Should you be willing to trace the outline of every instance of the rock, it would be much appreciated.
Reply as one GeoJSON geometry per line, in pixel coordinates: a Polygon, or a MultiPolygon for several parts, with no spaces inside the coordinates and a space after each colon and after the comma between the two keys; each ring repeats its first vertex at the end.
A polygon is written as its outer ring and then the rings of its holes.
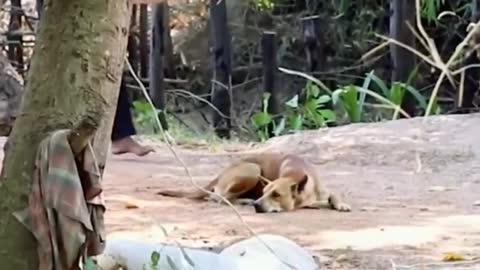
{"type": "Polygon", "coordinates": [[[290,265],[299,270],[315,270],[319,269],[314,260],[312,255],[294,242],[282,236],[276,235],[265,234],[257,236],[265,243],[272,248],[276,255],[273,254],[261,241],[254,237],[238,242],[224,249],[220,254],[222,256],[232,257],[236,258],[239,263],[240,269],[257,270],[289,270],[293,269],[287,265],[290,265]],[[279,260],[280,257],[282,261],[279,260]]]}
{"type": "Polygon", "coordinates": [[[213,252],[195,249],[183,248],[183,253],[180,248],[174,245],[152,244],[139,241],[123,239],[113,239],[107,241],[106,247],[104,253],[95,259],[101,270],[114,270],[119,268],[111,268],[120,265],[124,268],[131,270],[143,270],[150,262],[151,254],[155,251],[159,252],[160,256],[158,269],[167,270],[175,270],[170,265],[170,261],[180,269],[185,270],[210,270],[212,269],[225,270],[229,269],[234,270],[239,270],[237,263],[234,259],[221,256],[213,252]],[[189,263],[190,259],[196,267],[192,267],[189,263]],[[184,257],[184,251],[187,255],[188,259],[184,257]]]}
{"type": "Polygon", "coordinates": [[[188,248],[181,248],[175,245],[161,244],[152,244],[139,241],[122,239],[115,239],[107,241],[106,248],[102,255],[96,257],[96,261],[101,270],[116,270],[120,266],[126,269],[133,270],[143,270],[150,262],[152,253],[156,250],[159,254],[159,260],[158,269],[167,270],[175,270],[169,265],[172,263],[180,269],[185,270],[261,270],[292,270],[287,265],[295,266],[293,269],[302,270],[315,270],[319,269],[310,253],[292,241],[281,236],[264,234],[257,236],[261,239],[275,252],[276,256],[268,249],[255,237],[250,238],[237,242],[226,248],[218,254],[214,252],[210,251],[188,248]],[[194,267],[189,263],[193,261],[194,267]],[[282,262],[277,258],[282,258],[282,262]]]}

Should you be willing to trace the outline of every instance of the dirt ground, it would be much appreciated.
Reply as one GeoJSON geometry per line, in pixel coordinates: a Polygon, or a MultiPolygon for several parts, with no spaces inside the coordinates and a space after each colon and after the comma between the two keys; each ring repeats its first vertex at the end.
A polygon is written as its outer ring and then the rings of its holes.
{"type": "MultiPolygon", "coordinates": [[[[197,182],[204,184],[213,177],[229,162],[245,154],[257,151],[273,150],[300,154],[314,163],[330,188],[341,193],[354,208],[351,213],[341,213],[329,210],[306,210],[277,214],[257,214],[249,207],[238,207],[246,222],[258,233],[277,233],[292,239],[314,253],[324,269],[480,269],[480,239],[480,139],[480,115],[434,117],[424,124],[422,119],[404,120],[373,124],[359,124],[319,131],[312,131],[276,138],[264,144],[253,146],[226,143],[222,150],[212,151],[205,145],[175,147],[197,182]],[[467,260],[456,264],[443,262],[442,258],[447,251],[463,254],[467,260]]],[[[141,158],[128,155],[110,157],[104,183],[107,207],[106,222],[110,238],[132,238],[155,242],[177,242],[186,246],[216,249],[236,240],[250,236],[249,233],[229,207],[209,202],[194,202],[184,199],[167,198],[154,194],[157,190],[169,188],[192,188],[183,168],[164,145],[156,144],[157,153],[141,158]]]]}

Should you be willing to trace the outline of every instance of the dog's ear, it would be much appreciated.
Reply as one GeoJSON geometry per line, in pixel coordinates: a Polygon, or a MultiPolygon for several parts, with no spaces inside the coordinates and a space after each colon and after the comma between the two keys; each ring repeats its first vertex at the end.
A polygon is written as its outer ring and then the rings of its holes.
{"type": "Polygon", "coordinates": [[[296,193],[298,194],[303,192],[305,188],[306,184],[308,180],[308,176],[306,175],[304,175],[298,183],[292,186],[292,192],[296,193]]]}

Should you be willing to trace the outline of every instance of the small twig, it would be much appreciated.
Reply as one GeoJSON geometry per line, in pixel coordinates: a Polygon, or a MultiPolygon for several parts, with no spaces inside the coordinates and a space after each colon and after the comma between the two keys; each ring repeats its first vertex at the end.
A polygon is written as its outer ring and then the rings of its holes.
{"type": "Polygon", "coordinates": [[[464,92],[465,74],[465,69],[461,74],[460,80],[459,97],[457,102],[459,107],[463,107],[463,98],[464,92]]]}

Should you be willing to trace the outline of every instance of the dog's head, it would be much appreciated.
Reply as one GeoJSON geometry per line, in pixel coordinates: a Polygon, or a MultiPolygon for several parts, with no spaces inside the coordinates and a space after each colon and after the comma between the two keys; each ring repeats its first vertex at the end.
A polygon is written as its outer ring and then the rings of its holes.
{"type": "Polygon", "coordinates": [[[263,180],[266,184],[263,189],[263,194],[260,198],[255,201],[254,205],[256,213],[265,213],[289,211],[293,210],[295,207],[295,202],[298,195],[304,191],[308,179],[308,175],[303,175],[297,178],[291,177],[284,177],[271,181],[264,179],[263,180]]]}

